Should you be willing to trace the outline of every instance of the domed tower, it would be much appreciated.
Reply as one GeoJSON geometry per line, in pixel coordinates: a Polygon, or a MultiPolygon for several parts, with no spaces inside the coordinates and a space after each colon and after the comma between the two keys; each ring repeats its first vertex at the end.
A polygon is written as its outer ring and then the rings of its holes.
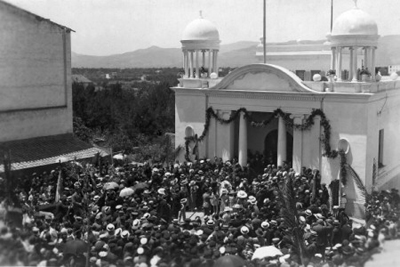
{"type": "Polygon", "coordinates": [[[373,82],[375,79],[375,49],[377,49],[378,41],[379,37],[377,24],[371,16],[357,7],[356,0],[355,2],[355,7],[341,14],[334,22],[332,32],[327,35],[332,49],[331,69],[336,71],[337,81],[342,81],[342,65],[343,49],[350,49],[349,81],[357,82],[358,69],[361,67],[367,70],[371,73],[373,82]],[[361,50],[363,50],[363,66],[358,66],[358,61],[357,57],[361,50]]]}
{"type": "Polygon", "coordinates": [[[200,18],[197,19],[188,24],[184,30],[181,42],[182,44],[182,49],[184,57],[183,63],[184,73],[184,79],[218,78],[218,62],[217,58],[220,45],[219,33],[215,25],[211,22],[203,18],[200,11],[200,18]]]}

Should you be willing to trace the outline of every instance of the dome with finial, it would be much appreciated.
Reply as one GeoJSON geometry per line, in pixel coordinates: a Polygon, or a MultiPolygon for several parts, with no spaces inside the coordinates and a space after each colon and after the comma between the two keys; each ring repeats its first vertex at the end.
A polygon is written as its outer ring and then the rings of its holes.
{"type": "Polygon", "coordinates": [[[203,18],[201,12],[200,13],[200,18],[196,19],[187,25],[183,33],[182,37],[182,41],[194,41],[199,40],[203,41],[207,40],[214,41],[219,41],[219,33],[216,27],[213,23],[208,20],[203,18]]]}
{"type": "Polygon", "coordinates": [[[335,20],[332,31],[332,35],[378,35],[378,29],[377,24],[373,18],[367,13],[363,11],[356,7],[343,13],[335,20]]]}
{"type": "Polygon", "coordinates": [[[343,13],[335,20],[333,25],[332,32],[328,34],[328,38],[332,45],[353,45],[368,46],[377,45],[377,41],[379,37],[378,32],[378,28],[377,24],[371,15],[362,10],[357,7],[357,1],[355,1],[355,6],[354,8],[343,13]]]}

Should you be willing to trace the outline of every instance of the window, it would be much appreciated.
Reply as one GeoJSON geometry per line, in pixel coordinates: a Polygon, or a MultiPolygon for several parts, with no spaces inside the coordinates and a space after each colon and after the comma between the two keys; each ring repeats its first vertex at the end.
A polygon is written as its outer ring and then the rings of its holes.
{"type": "Polygon", "coordinates": [[[382,130],[379,130],[379,141],[378,158],[378,166],[379,168],[384,167],[383,161],[384,145],[384,129],[380,129],[382,130]]]}
{"type": "Polygon", "coordinates": [[[304,81],[305,75],[305,70],[296,70],[296,72],[295,72],[298,77],[304,81]]]}
{"type": "Polygon", "coordinates": [[[185,130],[185,137],[188,137],[186,138],[194,136],[194,130],[192,126],[187,126],[185,130]]]}

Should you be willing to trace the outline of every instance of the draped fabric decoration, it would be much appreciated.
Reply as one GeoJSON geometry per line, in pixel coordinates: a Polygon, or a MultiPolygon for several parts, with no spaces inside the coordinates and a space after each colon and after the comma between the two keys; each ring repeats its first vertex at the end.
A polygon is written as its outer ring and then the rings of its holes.
{"type": "Polygon", "coordinates": [[[239,117],[241,112],[243,112],[246,119],[250,121],[250,125],[254,127],[265,127],[270,123],[276,118],[281,117],[284,121],[287,127],[302,131],[310,130],[314,123],[314,119],[317,115],[321,117],[321,125],[323,128],[323,134],[320,139],[321,140],[325,150],[324,156],[330,158],[335,158],[339,155],[337,150],[332,150],[330,145],[331,127],[329,121],[326,117],[324,113],[321,109],[313,109],[311,113],[307,118],[304,123],[300,124],[295,124],[291,118],[289,113],[285,113],[279,108],[273,111],[273,115],[267,120],[258,121],[254,121],[250,112],[248,112],[245,108],[241,108],[232,112],[229,119],[224,119],[215,112],[211,106],[206,111],[206,120],[204,126],[203,133],[199,136],[191,136],[185,138],[185,144],[186,152],[185,157],[186,161],[191,161],[189,154],[189,144],[192,142],[202,142],[206,136],[209,130],[211,118],[213,118],[221,124],[228,124],[234,121],[239,117]]]}
{"type": "Polygon", "coordinates": [[[347,181],[347,171],[346,167],[347,163],[347,159],[344,150],[339,150],[338,153],[340,156],[340,179],[343,185],[346,185],[347,181]]]}

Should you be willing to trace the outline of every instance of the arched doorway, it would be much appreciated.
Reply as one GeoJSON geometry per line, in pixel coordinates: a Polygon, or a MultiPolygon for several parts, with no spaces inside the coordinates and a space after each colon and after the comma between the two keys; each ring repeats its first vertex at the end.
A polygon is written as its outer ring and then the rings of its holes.
{"type": "MultiPolygon", "coordinates": [[[[271,130],[266,136],[264,142],[264,155],[267,164],[273,164],[277,165],[277,157],[278,135],[278,130],[271,130]]],[[[290,167],[292,165],[293,145],[293,136],[289,133],[287,131],[287,157],[286,161],[288,162],[290,167]]]]}

